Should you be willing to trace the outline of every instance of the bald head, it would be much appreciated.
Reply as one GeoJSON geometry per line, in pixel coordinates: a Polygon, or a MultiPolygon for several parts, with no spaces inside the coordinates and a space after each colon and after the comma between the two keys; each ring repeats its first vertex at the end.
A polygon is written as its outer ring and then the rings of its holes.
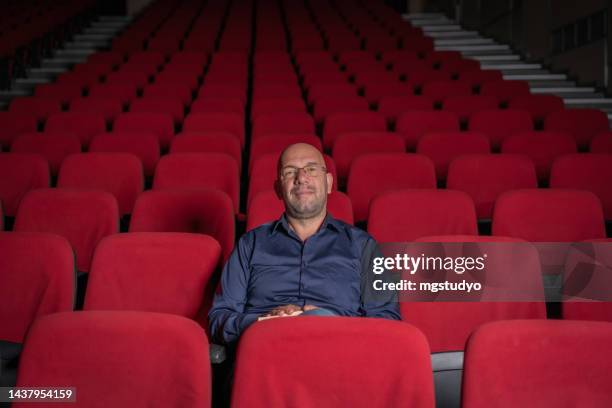
{"type": "Polygon", "coordinates": [[[289,146],[282,151],[277,164],[277,174],[279,174],[282,168],[296,161],[300,161],[307,160],[312,163],[324,166],[325,162],[323,156],[319,150],[310,144],[302,143],[297,143],[289,146]]]}

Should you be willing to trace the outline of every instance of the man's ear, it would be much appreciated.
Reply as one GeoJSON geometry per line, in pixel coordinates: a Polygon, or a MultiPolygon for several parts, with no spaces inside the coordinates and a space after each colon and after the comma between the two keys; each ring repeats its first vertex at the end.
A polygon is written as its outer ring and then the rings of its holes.
{"type": "Polygon", "coordinates": [[[281,183],[279,179],[276,179],[274,183],[274,190],[275,192],[277,197],[281,200],[283,200],[282,190],[281,183]]]}
{"type": "Polygon", "coordinates": [[[333,176],[331,173],[327,173],[326,175],[327,181],[327,194],[329,194],[332,192],[333,182],[333,176]]]}

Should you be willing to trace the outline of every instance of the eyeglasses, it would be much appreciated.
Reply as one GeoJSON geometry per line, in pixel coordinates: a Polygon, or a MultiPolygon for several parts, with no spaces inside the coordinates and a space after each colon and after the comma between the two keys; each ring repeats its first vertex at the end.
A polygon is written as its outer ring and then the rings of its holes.
{"type": "Polygon", "coordinates": [[[311,164],[300,168],[291,166],[287,166],[281,169],[280,175],[283,180],[291,180],[295,179],[298,175],[300,170],[303,170],[308,177],[317,177],[321,175],[321,174],[325,174],[327,170],[325,166],[315,164],[311,164]]]}

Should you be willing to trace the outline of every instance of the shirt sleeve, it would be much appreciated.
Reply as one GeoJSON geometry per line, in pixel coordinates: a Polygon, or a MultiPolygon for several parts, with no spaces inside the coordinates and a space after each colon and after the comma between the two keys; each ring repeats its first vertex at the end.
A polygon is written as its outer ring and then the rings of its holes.
{"type": "Polygon", "coordinates": [[[236,342],[242,332],[258,319],[258,314],[244,313],[247,296],[247,292],[250,273],[249,261],[252,250],[252,242],[246,234],[238,243],[224,267],[221,275],[220,290],[215,296],[212,307],[208,315],[211,335],[214,342],[225,344],[236,342]]]}
{"type": "Polygon", "coordinates": [[[366,242],[361,259],[361,310],[362,316],[367,317],[385,318],[395,320],[401,320],[398,301],[398,297],[396,291],[376,291],[373,287],[373,283],[375,279],[389,280],[394,278],[390,271],[386,270],[380,275],[374,275],[372,267],[374,258],[383,256],[375,240],[371,238],[366,242]]]}

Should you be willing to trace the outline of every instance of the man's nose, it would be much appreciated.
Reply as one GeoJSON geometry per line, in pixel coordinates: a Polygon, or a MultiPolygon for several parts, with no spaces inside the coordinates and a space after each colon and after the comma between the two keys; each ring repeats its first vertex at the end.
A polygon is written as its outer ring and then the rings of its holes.
{"type": "Polygon", "coordinates": [[[301,184],[308,180],[308,176],[306,170],[303,168],[298,168],[296,178],[295,176],[295,181],[300,184],[301,184]]]}

